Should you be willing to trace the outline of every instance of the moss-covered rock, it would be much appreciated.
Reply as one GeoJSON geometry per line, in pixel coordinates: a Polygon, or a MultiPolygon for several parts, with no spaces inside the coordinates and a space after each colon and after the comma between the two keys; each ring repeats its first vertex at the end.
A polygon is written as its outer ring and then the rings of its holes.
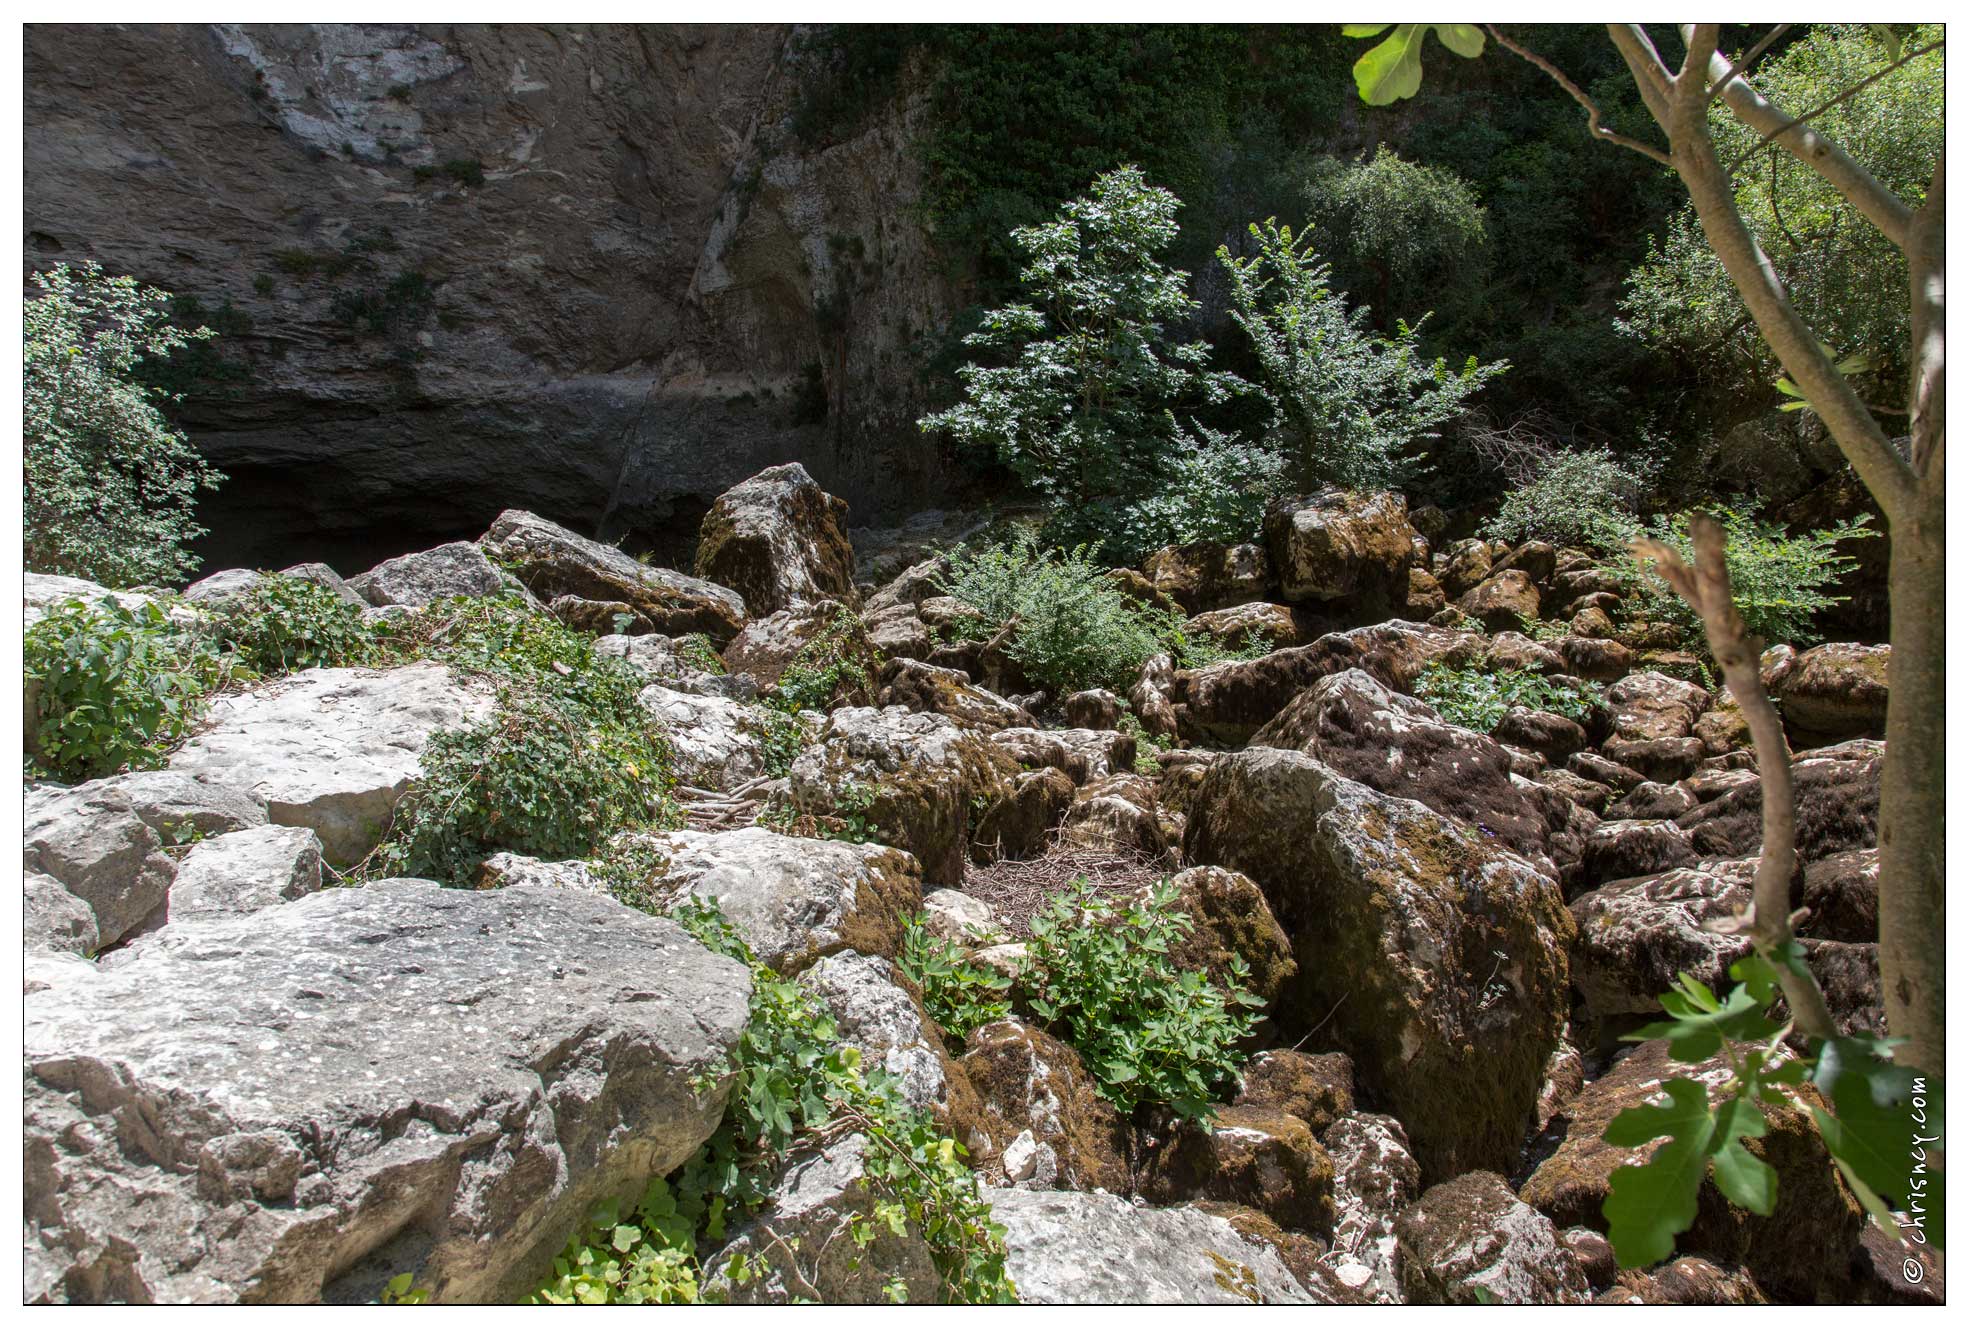
{"type": "Polygon", "coordinates": [[[1303,1119],[1270,1107],[1221,1107],[1210,1122],[1175,1124],[1151,1152],[1144,1166],[1143,1194],[1155,1203],[1205,1199],[1250,1206],[1289,1229],[1331,1235],[1335,1220],[1333,1164],[1303,1119]]]}
{"type": "Polygon", "coordinates": [[[854,554],[843,528],[848,505],[821,490],[801,464],[789,463],[767,469],[722,493],[701,522],[695,566],[696,575],[738,591],[751,615],[760,616],[823,599],[850,600],[854,595],[854,554]]]}

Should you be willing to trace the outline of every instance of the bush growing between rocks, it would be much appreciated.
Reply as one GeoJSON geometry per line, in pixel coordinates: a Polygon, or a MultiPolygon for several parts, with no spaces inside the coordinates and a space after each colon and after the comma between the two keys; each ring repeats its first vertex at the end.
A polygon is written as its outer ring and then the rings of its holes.
{"type": "Polygon", "coordinates": [[[1011,1006],[1005,995],[1012,986],[1012,979],[969,962],[964,947],[926,932],[924,915],[919,913],[907,918],[897,964],[904,974],[921,989],[925,1009],[951,1040],[962,1043],[974,1029],[1008,1016],[1011,1006]]]}
{"type": "MultiPolygon", "coordinates": [[[[1840,542],[1874,536],[1866,515],[1830,528],[1789,537],[1780,526],[1757,519],[1744,499],[1717,514],[1726,529],[1725,559],[1736,606],[1749,630],[1767,644],[1811,645],[1820,638],[1813,628],[1813,615],[1847,599],[1828,590],[1857,565],[1857,560],[1836,550],[1840,542]]],[[[1644,570],[1630,559],[1617,559],[1606,566],[1631,586],[1625,606],[1630,617],[1675,624],[1693,649],[1704,649],[1704,638],[1698,616],[1653,570],[1644,570]]],[[[1673,548],[1687,562],[1692,556],[1687,513],[1670,520],[1658,518],[1642,533],[1673,548]]]]}
{"type": "Polygon", "coordinates": [[[1590,713],[1596,696],[1589,689],[1520,670],[1503,670],[1493,673],[1435,663],[1426,667],[1417,678],[1414,694],[1450,723],[1484,733],[1493,731],[1513,706],[1558,714],[1582,722],[1590,713]]]}
{"type": "MultiPolygon", "coordinates": [[[[632,1213],[606,1204],[574,1235],[530,1300],[566,1304],[697,1302],[714,1276],[742,1285],[758,1274],[742,1256],[709,1270],[702,1261],[767,1198],[776,1169],[797,1146],[835,1131],[856,1131],[868,1140],[863,1176],[877,1197],[872,1214],[850,1216],[848,1235],[859,1247],[870,1243],[878,1225],[899,1235],[912,1227],[924,1237],[937,1269],[945,1302],[1011,1302],[1016,1294],[1005,1272],[1003,1229],[995,1225],[960,1144],[940,1132],[929,1115],[904,1105],[896,1078],[878,1067],[863,1067],[858,1048],[841,1043],[834,1018],[820,997],[760,963],[715,905],[691,898],[671,914],[706,947],[747,964],[752,974],[751,1019],[728,1068],[733,1077],[725,1119],[709,1141],[670,1178],[653,1180],[632,1213]]],[[[886,1291],[900,1301],[907,1290],[893,1281],[886,1291]]]]}
{"type": "Polygon", "coordinates": [[[1198,971],[1172,973],[1168,958],[1172,945],[1194,925],[1174,907],[1178,892],[1167,879],[1156,884],[1145,899],[1124,903],[1100,895],[1082,877],[1032,920],[1027,966],[1018,980],[1028,1007],[1080,1051],[1103,1096],[1125,1113],[1144,1103],[1163,1103],[1184,1118],[1204,1119],[1231,1090],[1244,1059],[1238,1048],[1254,1029],[1261,1000],[1241,988],[1247,971],[1243,957],[1233,956],[1228,969],[1236,986],[1226,992],[1198,971]]]}
{"type": "Polygon", "coordinates": [[[1557,452],[1542,461],[1528,481],[1512,491],[1483,529],[1484,536],[1516,544],[1534,540],[1618,555],[1641,529],[1637,509],[1648,484],[1644,474],[1603,449],[1557,452]]]}
{"type": "Polygon", "coordinates": [[[184,736],[197,717],[200,702],[225,677],[225,664],[172,623],[154,602],[131,609],[107,595],[93,605],[74,600],[54,607],[24,635],[24,662],[40,769],[63,780],[79,781],[159,764],[164,751],[184,736]]]}
{"type": "Polygon", "coordinates": [[[244,665],[265,676],[303,669],[365,663],[374,654],[375,642],[364,622],[361,608],[318,582],[277,574],[264,577],[242,593],[221,600],[213,607],[213,633],[220,646],[235,653],[244,665]]]}
{"type": "Polygon", "coordinates": [[[869,675],[851,645],[861,629],[857,617],[844,609],[817,636],[803,645],[779,677],[766,699],[769,705],[791,716],[803,710],[827,711],[844,695],[866,693],[870,684],[869,675]]]}

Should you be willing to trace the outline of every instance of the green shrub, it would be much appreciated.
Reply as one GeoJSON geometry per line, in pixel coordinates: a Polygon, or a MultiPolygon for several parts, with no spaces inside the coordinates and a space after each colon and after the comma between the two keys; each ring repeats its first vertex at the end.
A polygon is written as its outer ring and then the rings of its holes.
{"type": "Polygon", "coordinates": [[[174,581],[198,565],[185,546],[205,530],[192,520],[197,492],[215,488],[223,476],[206,464],[185,434],[168,423],[160,406],[173,397],[140,381],[140,369],[214,334],[207,327],[183,332],[169,319],[171,296],[126,277],[107,277],[98,265],[86,262],[73,269],[64,264],[31,276],[38,293],[27,298],[23,308],[24,550],[25,565],[31,570],[79,576],[117,586],[174,581]]]}
{"type": "Polygon", "coordinates": [[[1529,481],[1509,494],[1497,514],[1484,525],[1483,535],[1515,544],[1533,540],[1608,553],[1622,553],[1629,540],[1641,532],[1635,510],[1646,488],[1646,480],[1637,470],[1602,450],[1558,451],[1538,466],[1529,481]]]}
{"type": "Polygon", "coordinates": [[[310,580],[276,574],[265,576],[242,594],[225,598],[213,606],[211,630],[221,647],[233,651],[248,668],[267,676],[303,669],[365,663],[375,648],[360,609],[332,589],[310,580]]]}
{"type": "Polygon", "coordinates": [[[721,657],[705,633],[689,633],[674,639],[673,650],[676,658],[689,667],[714,675],[723,675],[728,672],[721,657]]]}
{"type": "Polygon", "coordinates": [[[1438,663],[1427,666],[1416,679],[1414,693],[1448,722],[1486,734],[1495,729],[1510,708],[1519,706],[1557,714],[1583,722],[1591,713],[1598,696],[1588,687],[1520,670],[1485,671],[1465,668],[1459,669],[1438,663]]]}
{"type": "Polygon", "coordinates": [[[1017,619],[1005,651],[1033,681],[1062,695],[1096,686],[1126,692],[1144,661],[1170,648],[1180,617],[1141,605],[1124,594],[1084,546],[1067,551],[1043,550],[1030,532],[1021,532],[1006,544],[975,550],[960,547],[951,554],[949,571],[935,578],[939,589],[980,611],[981,622],[959,621],[958,632],[986,639],[1017,619]]]}
{"type": "Polygon", "coordinates": [[[91,606],[78,600],[54,606],[24,636],[24,662],[41,769],[67,781],[99,778],[123,769],[157,766],[164,751],[183,737],[196,718],[201,699],[222,679],[225,666],[172,624],[154,602],[129,610],[107,595],[91,606]]]}
{"type": "Polygon", "coordinates": [[[964,947],[927,933],[924,916],[919,913],[906,918],[901,951],[897,959],[899,969],[921,989],[925,1008],[950,1040],[961,1044],[974,1029],[1007,1017],[1011,1006],[1006,997],[1013,980],[969,961],[964,947]]]}
{"type": "MultiPolygon", "coordinates": [[[[671,914],[706,946],[746,964],[751,972],[750,1019],[725,1070],[732,1076],[725,1119],[709,1141],[668,1178],[653,1181],[632,1213],[605,1203],[572,1238],[530,1300],[556,1303],[687,1302],[699,1300],[706,1275],[717,1272],[742,1283],[757,1272],[738,1264],[709,1272],[700,1264],[699,1251],[712,1248],[764,1201],[777,1167],[795,1146],[850,1128],[868,1140],[863,1175],[876,1198],[872,1215],[850,1219],[849,1239],[866,1246],[879,1225],[899,1233],[914,1225],[929,1245],[945,1302],[1011,1302],[1015,1292],[1005,1274],[1003,1240],[958,1142],[943,1134],[928,1115],[903,1104],[895,1077],[877,1067],[863,1067],[858,1048],[842,1044],[833,1014],[814,993],[760,963],[716,907],[691,897],[671,914]]],[[[898,1281],[887,1290],[900,1301],[904,1290],[898,1281]]]]}
{"type": "Polygon", "coordinates": [[[742,724],[762,745],[764,772],[774,780],[788,776],[794,762],[809,744],[809,733],[793,713],[763,704],[754,704],[747,707],[742,724]]]}
{"type": "Polygon", "coordinates": [[[802,646],[789,662],[765,699],[766,704],[791,715],[803,710],[825,711],[851,698],[861,701],[869,697],[871,685],[867,665],[875,656],[858,617],[843,608],[824,630],[802,646]]]}
{"type": "Polygon", "coordinates": [[[1252,253],[1241,258],[1222,246],[1217,256],[1229,280],[1233,320],[1246,334],[1275,417],[1266,442],[1288,462],[1291,483],[1308,487],[1327,484],[1383,489],[1402,483],[1417,471],[1422,445],[1435,438],[1437,428],[1464,410],[1467,398],[1510,367],[1502,361],[1480,366],[1472,356],[1459,368],[1424,357],[1419,340],[1426,314],[1412,325],[1398,322],[1392,336],[1377,335],[1367,324],[1367,311],[1350,307],[1345,294],[1331,288],[1331,270],[1312,247],[1311,228],[1299,234],[1269,218],[1248,228],[1252,253]]]}
{"type": "Polygon", "coordinates": [[[444,601],[425,610],[394,644],[398,651],[446,660],[456,668],[490,675],[500,689],[496,712],[482,723],[433,735],[422,756],[422,776],[400,803],[377,861],[381,870],[470,886],[482,859],[502,848],[547,859],[585,858],[622,830],[676,824],[669,746],[636,698],[645,680],[623,660],[595,656],[590,639],[512,599],[444,601]]]}
{"type": "MultiPolygon", "coordinates": [[[[1787,536],[1781,527],[1756,519],[1746,502],[1717,513],[1726,528],[1725,560],[1736,605],[1748,629],[1768,644],[1787,643],[1803,646],[1819,639],[1812,625],[1815,613],[1847,599],[1827,589],[1857,566],[1857,560],[1836,550],[1841,542],[1874,536],[1867,516],[1799,536],[1787,536]]],[[[1622,604],[1628,616],[1678,625],[1688,645],[1700,648],[1704,639],[1698,615],[1654,573],[1632,560],[1610,562],[1606,568],[1627,580],[1630,589],[1622,604]]],[[[1670,520],[1656,518],[1645,534],[1676,549],[1686,561],[1693,556],[1685,514],[1670,520]]]]}
{"type": "MultiPolygon", "coordinates": [[[[1044,912],[1032,920],[1027,966],[1019,981],[1031,1010],[1079,1050],[1102,1095],[1126,1113],[1142,1103],[1161,1103],[1188,1119],[1208,1118],[1211,1104],[1231,1090],[1243,1059],[1238,1047],[1256,1025],[1251,1009],[1264,1003],[1242,989],[1220,990],[1200,971],[1171,972],[1168,951],[1194,924],[1174,906],[1177,892],[1169,881],[1158,882],[1145,901],[1124,904],[1100,895],[1083,878],[1051,900],[1044,912]]],[[[1243,958],[1233,956],[1231,973],[1239,979],[1246,973],[1243,958]]]]}

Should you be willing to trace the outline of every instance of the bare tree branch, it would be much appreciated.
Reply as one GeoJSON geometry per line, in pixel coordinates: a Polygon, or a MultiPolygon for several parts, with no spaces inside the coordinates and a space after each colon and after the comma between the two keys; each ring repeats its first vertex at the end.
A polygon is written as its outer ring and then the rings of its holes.
{"type": "Polygon", "coordinates": [[[1764,134],[1757,143],[1743,153],[1726,168],[1732,174],[1752,156],[1779,135],[1804,125],[1824,113],[1841,104],[1875,82],[1919,57],[1942,47],[1944,42],[1939,40],[1906,55],[1872,75],[1848,87],[1832,98],[1793,120],[1764,134]]]}
{"type": "Polygon", "coordinates": [[[1909,404],[1912,468],[1924,483],[1940,472],[1943,443],[1945,364],[1945,156],[1938,156],[1926,200],[1913,219],[1907,248],[1911,294],[1912,379],[1909,404]]]}
{"type": "Polygon", "coordinates": [[[1732,80],[1748,71],[1779,36],[1788,31],[1792,25],[1787,23],[1781,23],[1774,26],[1769,33],[1752,48],[1741,61],[1733,62],[1729,73],[1717,82],[1708,95],[1708,101],[1712,102],[1722,94],[1723,90],[1732,80]]]}
{"type": "Polygon", "coordinates": [[[1607,24],[1609,35],[1628,66],[1646,106],[1657,123],[1666,132],[1669,121],[1667,96],[1671,78],[1647,34],[1638,24],[1607,24]]]}
{"type": "Polygon", "coordinates": [[[1837,1032],[1817,980],[1785,962],[1794,938],[1791,923],[1791,889],[1797,872],[1796,817],[1790,755],[1776,709],[1763,688],[1760,667],[1761,643],[1750,634],[1733,602],[1722,525],[1705,512],[1691,515],[1689,529],[1695,560],[1692,567],[1670,546],[1645,538],[1634,542],[1636,558],[1652,560],[1661,576],[1700,616],[1709,647],[1751,732],[1762,786],[1762,846],[1753,881],[1753,904],[1736,929],[1750,936],[1759,949],[1778,958],[1774,966],[1797,1029],[1810,1037],[1832,1038],[1837,1032]]]}
{"type": "MultiPolygon", "coordinates": [[[[1753,130],[1772,136],[1778,144],[1818,173],[1896,245],[1905,248],[1907,228],[1913,214],[1908,205],[1849,156],[1839,145],[1785,114],[1757,91],[1747,78],[1740,74],[1718,83],[1723,100],[1738,119],[1753,130]]],[[[1729,74],[1728,63],[1718,56],[1711,59],[1711,75],[1721,81],[1729,74]]]]}
{"type": "Polygon", "coordinates": [[[1621,134],[1602,125],[1602,110],[1585,92],[1550,61],[1509,38],[1496,25],[1486,25],[1488,31],[1499,44],[1541,70],[1561,86],[1588,114],[1589,133],[1602,141],[1635,151],[1663,165],[1672,165],[1671,159],[1665,151],[1621,134]]]}

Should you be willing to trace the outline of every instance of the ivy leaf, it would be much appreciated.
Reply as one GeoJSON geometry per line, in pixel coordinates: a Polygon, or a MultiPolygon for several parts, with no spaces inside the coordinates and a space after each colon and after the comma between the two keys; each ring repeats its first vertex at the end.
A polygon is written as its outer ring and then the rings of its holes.
{"type": "Polygon", "coordinates": [[[1671,1137],[1644,1164],[1619,1167],[1610,1176],[1610,1192],[1603,1206],[1610,1241],[1622,1268],[1646,1267],[1672,1255],[1675,1237],[1693,1222],[1715,1124],[1703,1087],[1688,1079],[1675,1079],[1663,1085],[1670,1102],[1627,1109],[1614,1118],[1602,1135],[1608,1143],[1635,1148],[1663,1135],[1671,1137]]]}
{"type": "MultiPolygon", "coordinates": [[[[1354,66],[1354,77],[1362,100],[1370,105],[1384,105],[1413,96],[1420,89],[1422,74],[1421,54],[1424,40],[1431,30],[1449,50],[1467,59],[1481,55],[1486,39],[1477,24],[1396,24],[1391,35],[1360,58],[1354,66]]],[[[1389,26],[1385,24],[1343,24],[1343,36],[1360,38],[1374,37],[1389,26]]]]}

